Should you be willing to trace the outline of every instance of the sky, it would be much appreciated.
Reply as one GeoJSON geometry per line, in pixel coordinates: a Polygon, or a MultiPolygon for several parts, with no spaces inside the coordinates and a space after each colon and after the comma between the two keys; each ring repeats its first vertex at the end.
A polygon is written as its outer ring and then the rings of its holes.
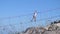
{"type": "MultiPolygon", "coordinates": [[[[37,12],[43,12],[38,14],[38,16],[37,16],[37,20],[39,19],[49,18],[50,16],[56,16],[56,15],[60,15],[60,9],[57,8],[60,8],[60,0],[0,0],[0,25],[4,26],[3,25],[8,25],[8,24],[17,24],[17,26],[15,27],[15,29],[18,29],[18,26],[20,27],[20,31],[23,30],[22,28],[26,29],[27,27],[36,26],[36,25],[40,25],[41,23],[38,20],[37,23],[31,23],[28,21],[32,19],[32,15],[31,15],[34,11],[37,10],[37,12]],[[22,24],[22,27],[21,24],[20,25],[18,25],[20,22],[25,22],[22,24]],[[58,9],[53,11],[48,11],[48,10],[52,10],[52,9],[58,9]],[[21,16],[21,17],[16,17],[15,19],[14,16],[21,16]],[[11,19],[7,19],[8,17],[11,17],[11,19]],[[22,16],[23,14],[24,16],[22,16]],[[31,25],[34,24],[34,25],[31,25]],[[29,15],[29,14],[31,14],[29,15]],[[1,19],[3,19],[1,20],[1,19]],[[13,17],[13,18],[12,17],[13,17]],[[4,19],[5,18],[5,19],[4,19]],[[21,27],[20,26],[21,26],[21,27]],[[16,28],[17,27],[17,28],[16,28]]],[[[44,25],[45,23],[43,23],[44,21],[42,23],[44,25]]],[[[59,19],[59,18],[58,18],[59,19]]]]}

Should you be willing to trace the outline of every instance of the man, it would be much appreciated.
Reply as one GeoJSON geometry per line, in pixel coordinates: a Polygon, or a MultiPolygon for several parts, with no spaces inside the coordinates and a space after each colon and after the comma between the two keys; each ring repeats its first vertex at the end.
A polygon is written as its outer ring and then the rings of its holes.
{"type": "Polygon", "coordinates": [[[33,14],[33,16],[32,20],[35,22],[36,22],[37,12],[36,10],[33,14]]]}

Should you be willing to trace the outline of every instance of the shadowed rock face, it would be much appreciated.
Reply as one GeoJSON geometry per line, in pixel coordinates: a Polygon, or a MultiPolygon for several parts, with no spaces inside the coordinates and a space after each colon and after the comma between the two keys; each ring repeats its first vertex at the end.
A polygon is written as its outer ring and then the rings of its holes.
{"type": "Polygon", "coordinates": [[[44,34],[56,34],[56,32],[54,31],[45,31],[44,34]]]}

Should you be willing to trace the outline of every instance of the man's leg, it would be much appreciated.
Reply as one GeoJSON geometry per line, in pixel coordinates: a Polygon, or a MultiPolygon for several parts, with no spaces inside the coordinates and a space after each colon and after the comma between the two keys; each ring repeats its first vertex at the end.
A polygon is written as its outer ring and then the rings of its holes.
{"type": "Polygon", "coordinates": [[[34,22],[36,22],[36,17],[33,18],[34,22]]]}

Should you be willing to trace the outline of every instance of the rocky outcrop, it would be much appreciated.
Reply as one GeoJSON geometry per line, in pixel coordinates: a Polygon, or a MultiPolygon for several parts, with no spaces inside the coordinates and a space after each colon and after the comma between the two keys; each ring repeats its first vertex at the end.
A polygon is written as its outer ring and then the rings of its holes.
{"type": "Polygon", "coordinates": [[[27,28],[25,32],[23,33],[26,34],[40,34],[45,33],[43,32],[47,30],[46,29],[42,27],[30,27],[32,28],[27,28]]]}
{"type": "Polygon", "coordinates": [[[58,24],[58,22],[55,22],[49,25],[50,26],[42,27],[30,27],[28,28],[23,32],[19,34],[60,34],[60,20],[58,24]]]}
{"type": "Polygon", "coordinates": [[[54,30],[56,29],[52,30],[54,29],[50,30],[45,30],[47,29],[43,28],[39,27],[41,28],[38,27],[34,28],[29,28],[24,32],[20,34],[60,34],[60,30],[54,30]]]}

